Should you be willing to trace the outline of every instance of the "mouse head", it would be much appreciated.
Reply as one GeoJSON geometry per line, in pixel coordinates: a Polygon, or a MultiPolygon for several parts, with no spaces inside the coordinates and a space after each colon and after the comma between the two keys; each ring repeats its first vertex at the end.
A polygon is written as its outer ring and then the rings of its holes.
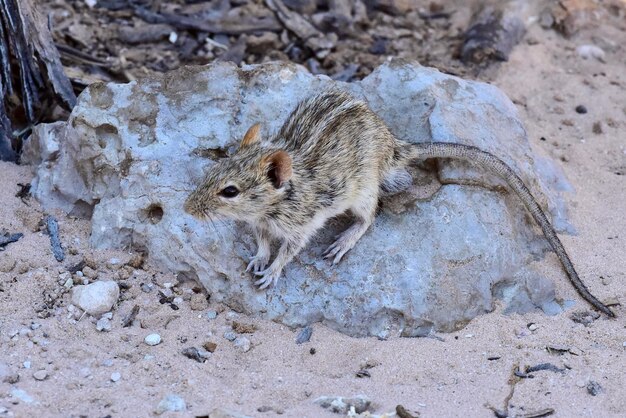
{"type": "Polygon", "coordinates": [[[185,202],[184,207],[186,212],[199,219],[218,217],[224,217],[232,219],[252,222],[263,216],[271,205],[281,200],[292,175],[292,159],[286,151],[278,149],[269,149],[261,146],[259,131],[260,125],[256,124],[247,131],[236,153],[228,158],[220,160],[210,167],[200,186],[192,192],[185,202]]]}

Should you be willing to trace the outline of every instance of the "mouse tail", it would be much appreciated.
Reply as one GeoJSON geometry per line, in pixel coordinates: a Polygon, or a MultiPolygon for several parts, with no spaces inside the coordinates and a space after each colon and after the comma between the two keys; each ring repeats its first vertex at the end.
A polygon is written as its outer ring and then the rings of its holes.
{"type": "Polygon", "coordinates": [[[431,158],[449,158],[467,160],[486,168],[503,178],[524,204],[542,230],[545,236],[560,260],[572,284],[581,296],[594,307],[610,317],[616,316],[608,307],[593,296],[579,277],[567,253],[550,222],[532,194],[521,178],[505,163],[500,159],[492,154],[481,150],[477,147],[454,143],[430,142],[415,144],[401,144],[398,153],[405,158],[401,159],[420,160],[431,158]]]}

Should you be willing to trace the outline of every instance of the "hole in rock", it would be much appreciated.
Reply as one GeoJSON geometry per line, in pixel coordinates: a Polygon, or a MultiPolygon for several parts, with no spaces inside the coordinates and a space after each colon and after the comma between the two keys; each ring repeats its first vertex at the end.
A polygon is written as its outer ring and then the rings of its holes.
{"type": "Polygon", "coordinates": [[[151,204],[145,211],[146,217],[147,215],[147,220],[153,224],[157,224],[162,220],[164,213],[163,209],[160,205],[156,204],[151,204]]]}
{"type": "Polygon", "coordinates": [[[116,127],[110,124],[103,124],[95,128],[95,132],[98,139],[98,144],[102,149],[106,148],[107,144],[108,144],[114,141],[118,141],[119,139],[118,131],[116,127]]]}

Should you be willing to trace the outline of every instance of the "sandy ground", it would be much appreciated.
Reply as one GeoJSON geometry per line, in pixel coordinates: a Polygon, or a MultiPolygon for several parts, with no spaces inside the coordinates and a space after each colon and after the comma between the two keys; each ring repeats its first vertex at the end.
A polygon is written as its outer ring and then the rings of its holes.
{"type": "MultiPolygon", "coordinates": [[[[152,417],[162,397],[174,393],[186,400],[186,412],[166,413],[162,416],[204,416],[219,406],[253,417],[336,417],[312,402],[320,396],[353,396],[362,393],[372,400],[371,413],[393,412],[399,403],[417,416],[431,417],[454,416],[478,417],[495,416],[489,407],[504,410],[507,401],[509,416],[538,416],[538,412],[559,417],[626,417],[626,308],[613,305],[618,319],[599,318],[586,325],[571,320],[571,314],[589,309],[571,287],[553,254],[540,263],[541,270],[555,281],[559,298],[574,301],[573,307],[556,318],[539,313],[505,316],[500,309],[472,321],[464,330],[437,338],[375,340],[350,338],[315,324],[310,342],[296,345],[297,331],[274,323],[243,317],[220,306],[204,306],[194,283],[180,283],[174,288],[183,300],[177,311],[168,303],[159,303],[158,289],[177,280],[166,273],[124,265],[133,255],[121,252],[96,252],[88,249],[89,222],[57,214],[68,256],[62,264],[53,259],[48,238],[37,225],[43,214],[34,200],[15,198],[19,184],[31,181],[30,168],[0,162],[0,228],[26,235],[0,253],[0,416],[36,417],[152,417]],[[78,320],[68,309],[71,294],[62,292],[66,269],[84,259],[98,271],[98,279],[114,279],[126,284],[113,315],[111,332],[99,332],[88,316],[78,320]],[[255,325],[255,331],[245,334],[253,346],[247,353],[222,337],[236,322],[255,325]],[[207,342],[217,343],[215,351],[204,364],[182,356],[181,349],[201,346],[207,342]],[[512,371],[548,362],[564,371],[540,370],[525,378],[515,377],[512,371]],[[120,321],[136,304],[141,308],[134,325],[123,329],[120,321]],[[143,337],[156,331],[163,339],[158,346],[146,346],[143,337]],[[209,310],[220,312],[215,319],[206,318],[209,310]],[[33,377],[40,370],[46,371],[43,381],[33,377]],[[357,372],[365,368],[370,376],[357,377],[357,372]]],[[[602,301],[626,301],[626,32],[610,26],[567,39],[534,26],[506,63],[489,76],[517,105],[534,148],[558,161],[577,192],[567,196],[577,235],[561,237],[584,281],[602,301]],[[605,48],[606,62],[580,59],[574,48],[592,42],[605,48]],[[588,112],[580,115],[574,109],[583,104],[588,112]]]]}

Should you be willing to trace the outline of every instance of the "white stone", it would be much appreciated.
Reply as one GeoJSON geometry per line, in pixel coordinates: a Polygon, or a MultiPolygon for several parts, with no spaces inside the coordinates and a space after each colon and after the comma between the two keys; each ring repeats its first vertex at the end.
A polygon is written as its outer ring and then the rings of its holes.
{"type": "Polygon", "coordinates": [[[117,283],[113,281],[98,281],[85,286],[75,286],[72,291],[72,303],[91,315],[96,316],[110,311],[113,306],[116,302],[119,296],[119,287],[117,283]]]}
{"type": "Polygon", "coordinates": [[[147,345],[154,346],[158,345],[161,341],[161,337],[159,334],[153,333],[154,334],[149,334],[149,335],[145,337],[144,341],[147,345]]]}
{"type": "Polygon", "coordinates": [[[186,410],[186,404],[183,398],[177,395],[173,394],[169,394],[159,402],[155,412],[159,415],[165,412],[178,412],[186,410]]]}
{"type": "Polygon", "coordinates": [[[605,59],[605,53],[603,49],[597,46],[593,45],[582,45],[578,47],[577,46],[576,51],[579,56],[584,59],[591,59],[593,58],[604,63],[605,59]]]}

